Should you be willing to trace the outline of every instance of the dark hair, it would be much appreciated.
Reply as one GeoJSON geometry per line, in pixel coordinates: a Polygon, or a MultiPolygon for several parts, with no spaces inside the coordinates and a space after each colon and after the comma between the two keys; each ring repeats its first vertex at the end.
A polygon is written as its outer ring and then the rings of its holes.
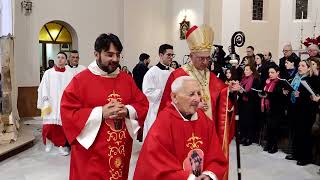
{"type": "Polygon", "coordinates": [[[254,48],[255,47],[251,46],[246,47],[249,48],[253,50],[254,52],[254,48]]]}
{"type": "Polygon", "coordinates": [[[77,50],[73,50],[69,53],[79,53],[77,50]]]}
{"type": "Polygon", "coordinates": [[[310,65],[312,60],[313,61],[317,64],[317,68],[320,69],[320,58],[314,57],[310,57],[306,60],[310,61],[310,65]]]}
{"type": "Polygon", "coordinates": [[[106,34],[104,33],[103,33],[96,39],[94,47],[95,51],[99,52],[100,54],[102,51],[103,50],[109,50],[110,48],[111,42],[114,45],[119,52],[122,52],[123,48],[121,42],[117,36],[111,33],[106,34]]]}
{"type": "Polygon", "coordinates": [[[173,49],[173,46],[168,44],[162,44],[159,48],[159,55],[160,53],[163,54],[165,53],[167,49],[173,49]]]}
{"type": "Polygon", "coordinates": [[[54,62],[54,60],[53,59],[49,59],[48,62],[54,62]]]}
{"type": "Polygon", "coordinates": [[[295,64],[296,62],[295,63],[296,59],[292,56],[290,56],[285,59],[290,62],[295,64]]]}
{"type": "Polygon", "coordinates": [[[261,61],[261,64],[264,64],[265,63],[265,59],[263,54],[259,53],[257,54],[256,55],[260,57],[261,61]]]}
{"type": "Polygon", "coordinates": [[[63,54],[66,58],[67,60],[67,54],[64,52],[61,51],[56,54],[58,55],[59,54],[63,54]]]}
{"type": "MultiPolygon", "coordinates": [[[[245,65],[244,69],[246,67],[249,67],[252,72],[253,72],[253,76],[256,78],[259,78],[259,75],[255,66],[249,64],[245,65]]],[[[243,73],[243,75],[244,75],[244,74],[243,73]]]]}
{"type": "Polygon", "coordinates": [[[172,61],[170,65],[171,66],[173,64],[177,65],[176,66],[176,68],[179,68],[180,66],[178,62],[176,61],[172,61]]]}
{"type": "Polygon", "coordinates": [[[272,54],[269,50],[268,52],[268,56],[269,55],[271,59],[272,55],[272,54]]]}
{"type": "Polygon", "coordinates": [[[141,61],[141,62],[147,59],[149,59],[150,55],[146,54],[147,53],[143,53],[142,54],[141,53],[139,57],[139,61],[141,61]]]}
{"type": "Polygon", "coordinates": [[[272,68],[273,69],[277,72],[281,71],[280,70],[280,67],[278,65],[274,64],[273,64],[269,66],[268,70],[272,68]]]}

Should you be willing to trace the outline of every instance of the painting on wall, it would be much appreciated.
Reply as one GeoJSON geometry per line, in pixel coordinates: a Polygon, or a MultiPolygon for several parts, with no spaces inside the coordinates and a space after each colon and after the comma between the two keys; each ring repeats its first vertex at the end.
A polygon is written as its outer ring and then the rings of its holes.
{"type": "Polygon", "coordinates": [[[189,30],[190,26],[190,21],[187,21],[186,18],[186,16],[180,24],[180,40],[182,40],[186,39],[186,32],[189,30]]]}

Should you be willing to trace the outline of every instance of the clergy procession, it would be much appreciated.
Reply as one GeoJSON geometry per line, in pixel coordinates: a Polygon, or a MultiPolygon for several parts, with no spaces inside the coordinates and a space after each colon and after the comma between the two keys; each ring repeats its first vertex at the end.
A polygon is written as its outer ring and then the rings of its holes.
{"type": "MultiPolygon", "coordinates": [[[[38,105],[43,121],[42,134],[45,151],[49,153],[54,146],[58,148],[61,155],[66,156],[70,154],[70,180],[105,179],[132,179],[136,180],[149,179],[224,180],[228,179],[230,150],[229,145],[236,135],[237,149],[255,143],[271,154],[276,153],[281,146],[283,152],[287,153],[286,160],[297,160],[297,165],[303,166],[319,161],[319,146],[315,137],[319,136],[319,80],[320,56],[318,46],[309,46],[310,58],[301,60],[292,51],[291,44],[286,44],[283,48],[284,57],[280,59],[280,66],[273,62],[271,52],[254,54],[254,47],[247,46],[247,54],[240,63],[229,57],[237,57],[233,49],[228,56],[223,57],[213,45],[214,34],[211,26],[205,25],[194,26],[186,32],[186,40],[189,50],[189,61],[181,66],[173,60],[175,56],[173,45],[162,44],[158,50],[159,62],[149,69],[150,57],[146,52],[141,54],[132,74],[127,68],[123,70],[119,64],[123,47],[118,37],[112,33],[102,34],[95,40],[94,47],[95,60],[86,68],[79,64],[79,51],[72,50],[69,59],[64,52],[58,52],[54,67],[45,71],[38,90],[38,105]],[[286,135],[290,141],[284,148],[280,141],[286,135]]],[[[241,179],[240,154],[237,154],[238,162],[238,179],[241,179]]]]}
{"type": "Polygon", "coordinates": [[[166,0],[156,1],[94,0],[88,1],[66,0],[0,0],[0,180],[162,180],[313,180],[320,180],[320,0],[166,0]]]}

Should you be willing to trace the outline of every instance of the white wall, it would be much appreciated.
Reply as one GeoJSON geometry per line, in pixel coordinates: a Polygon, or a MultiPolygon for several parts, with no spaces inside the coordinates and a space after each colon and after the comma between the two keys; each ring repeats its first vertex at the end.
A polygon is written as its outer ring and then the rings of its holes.
{"type": "Polygon", "coordinates": [[[0,3],[0,37],[4,35],[4,36],[9,34],[9,32],[12,36],[13,32],[12,25],[13,25],[12,10],[12,0],[1,0],[0,3]]]}
{"type": "Polygon", "coordinates": [[[119,35],[120,39],[123,40],[123,10],[123,0],[110,0],[106,1],[94,0],[89,1],[67,0],[69,1],[61,0],[33,0],[33,7],[32,12],[29,16],[25,16],[21,9],[20,0],[15,0],[15,20],[14,24],[15,44],[15,58],[17,77],[17,82],[18,86],[38,86],[39,82],[39,67],[38,38],[40,30],[45,23],[55,20],[60,20],[68,23],[75,29],[78,37],[78,48],[80,52],[80,63],[87,66],[94,58],[93,54],[94,48],[94,41],[98,35],[104,32],[111,32],[119,35]]]}
{"type": "MultiPolygon", "coordinates": [[[[315,25],[316,15],[318,12],[317,19],[316,36],[320,35],[320,0],[309,0],[308,11],[308,19],[300,20],[295,20],[295,0],[282,0],[280,4],[281,9],[280,14],[280,18],[279,41],[279,47],[278,56],[283,57],[282,48],[285,43],[291,42],[294,50],[298,50],[302,47],[300,46],[301,36],[301,28],[303,25],[303,31],[302,38],[303,42],[307,37],[313,37],[314,31],[313,25],[315,25]]],[[[302,49],[306,48],[303,44],[302,49]]]]}
{"type": "Polygon", "coordinates": [[[158,54],[158,50],[160,45],[166,43],[172,44],[169,34],[170,30],[171,8],[170,0],[136,0],[134,1],[124,1],[124,23],[123,27],[124,35],[124,53],[123,51],[124,59],[122,63],[121,61],[121,65],[127,65],[130,70],[138,63],[139,59],[139,55],[142,53],[148,53],[151,57],[151,64],[154,65],[159,61],[158,54]]]}
{"type": "Polygon", "coordinates": [[[172,9],[172,17],[170,20],[172,21],[172,25],[171,36],[173,41],[172,44],[174,47],[174,51],[176,55],[177,56],[173,59],[181,63],[182,63],[183,56],[190,53],[189,52],[188,45],[187,46],[186,40],[180,40],[179,30],[180,26],[179,22],[183,21],[183,19],[185,15],[186,12],[187,16],[187,21],[190,21],[190,28],[194,25],[199,25],[203,24],[204,20],[204,0],[175,0],[171,2],[172,9]]]}
{"type": "MultiPolygon", "coordinates": [[[[263,15],[264,17],[262,21],[258,21],[252,20],[252,0],[242,0],[240,6],[240,25],[241,31],[243,31],[245,35],[246,39],[245,45],[239,49],[240,55],[242,57],[246,55],[245,51],[247,46],[252,45],[255,49],[255,53],[263,53],[266,49],[272,52],[274,59],[277,63],[278,59],[277,54],[279,47],[278,48],[279,34],[279,27],[280,19],[279,21],[280,11],[280,0],[264,0],[264,10],[263,15]]],[[[287,30],[290,31],[290,29],[287,30]]]]}
{"type": "Polygon", "coordinates": [[[231,44],[231,38],[234,32],[239,31],[240,29],[240,0],[223,0],[222,5],[222,35],[221,39],[222,39],[221,45],[223,45],[225,51],[227,55],[228,53],[228,46],[232,45],[231,44]]]}

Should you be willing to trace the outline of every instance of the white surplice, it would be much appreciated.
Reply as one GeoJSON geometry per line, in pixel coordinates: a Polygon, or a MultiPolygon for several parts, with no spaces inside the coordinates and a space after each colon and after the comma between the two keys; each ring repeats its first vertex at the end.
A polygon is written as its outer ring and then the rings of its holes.
{"type": "Polygon", "coordinates": [[[158,113],[158,111],[160,103],[166,83],[169,76],[174,69],[170,68],[169,70],[162,70],[157,66],[153,66],[153,67],[149,69],[147,73],[145,75],[143,80],[143,84],[142,88],[143,92],[146,96],[149,102],[149,108],[147,116],[144,123],[143,136],[143,140],[146,138],[147,134],[155,120],[158,113]]]}
{"type": "Polygon", "coordinates": [[[77,75],[77,74],[86,69],[86,67],[82,65],[79,64],[77,67],[71,67],[68,65],[66,65],[66,70],[73,74],[73,76],[77,75]]]}
{"type": "Polygon", "coordinates": [[[69,83],[73,77],[73,76],[69,71],[65,70],[64,72],[56,71],[55,68],[51,68],[45,72],[42,79],[38,89],[38,93],[37,108],[40,109],[45,109],[49,107],[52,109],[51,113],[47,114],[42,117],[43,119],[43,124],[51,124],[62,125],[60,113],[60,103],[63,92],[66,87],[69,83]]]}

